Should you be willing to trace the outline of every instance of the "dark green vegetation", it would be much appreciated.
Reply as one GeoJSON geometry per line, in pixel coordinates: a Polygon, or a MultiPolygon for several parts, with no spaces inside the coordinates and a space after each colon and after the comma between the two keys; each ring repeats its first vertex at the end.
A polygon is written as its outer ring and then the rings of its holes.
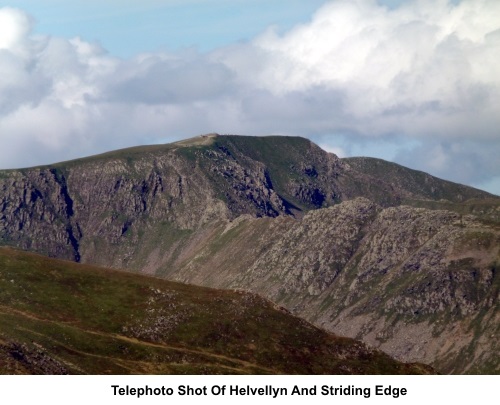
{"type": "Polygon", "coordinates": [[[61,373],[92,374],[184,373],[265,374],[295,373],[372,374],[431,373],[431,369],[425,366],[399,363],[381,352],[367,349],[364,345],[350,339],[337,337],[313,326],[254,294],[235,291],[224,291],[186,285],[138,275],[58,260],[7,248],[0,248],[0,373],[57,374],[61,373]]]}
{"type": "Polygon", "coordinates": [[[305,139],[296,137],[264,137],[220,136],[213,134],[167,145],[137,147],[48,166],[0,172],[0,243],[58,258],[118,268],[179,281],[219,288],[241,288],[256,292],[321,327],[339,334],[365,341],[399,359],[428,363],[445,373],[500,373],[499,344],[492,336],[499,334],[500,317],[498,307],[498,266],[500,262],[500,198],[482,191],[450,182],[379,159],[363,158],[340,159],[305,139]]]}

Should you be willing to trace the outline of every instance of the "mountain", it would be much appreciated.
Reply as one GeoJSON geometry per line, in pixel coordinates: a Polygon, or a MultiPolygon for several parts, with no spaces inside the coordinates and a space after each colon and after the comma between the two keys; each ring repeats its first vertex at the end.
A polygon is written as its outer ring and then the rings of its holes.
{"type": "Polygon", "coordinates": [[[500,247],[500,198],[482,191],[450,182],[382,160],[367,158],[340,159],[303,138],[226,136],[213,134],[171,144],[132,148],[48,166],[0,172],[0,243],[60,258],[118,268],[217,288],[243,288],[259,293],[323,328],[362,340],[402,360],[428,363],[445,373],[500,373],[497,336],[500,323],[498,310],[500,247]]]}
{"type": "MultiPolygon", "coordinates": [[[[243,214],[259,217],[293,216],[298,218],[309,210],[327,207],[357,197],[365,197],[382,206],[400,205],[404,201],[426,201],[434,194],[433,200],[445,199],[452,203],[494,197],[482,191],[444,181],[407,169],[398,174],[398,168],[390,178],[384,178],[383,171],[367,174],[366,165],[361,165],[364,170],[356,169],[351,160],[342,160],[324,151],[307,139],[296,137],[254,137],[210,135],[172,144],[132,148],[58,164],[28,169],[0,171],[0,243],[40,252],[52,256],[127,267],[134,258],[129,247],[163,234],[175,240],[185,233],[193,231],[214,220],[232,220],[243,214]],[[104,259],[102,253],[116,252],[115,257],[104,259]]],[[[154,239],[145,245],[155,246],[154,239]]],[[[386,162],[387,167],[396,166],[386,162]]]]}
{"type": "Polygon", "coordinates": [[[257,295],[240,291],[225,291],[179,284],[149,277],[48,258],[7,248],[0,248],[0,373],[33,374],[248,374],[426,374],[434,372],[431,368],[417,364],[402,364],[379,351],[369,349],[359,342],[330,334],[292,315],[257,295]]]}

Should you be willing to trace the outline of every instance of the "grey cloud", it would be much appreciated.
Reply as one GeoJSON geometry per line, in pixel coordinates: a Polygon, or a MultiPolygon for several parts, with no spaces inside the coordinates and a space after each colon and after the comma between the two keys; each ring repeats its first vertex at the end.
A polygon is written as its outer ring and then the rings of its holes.
{"type": "Polygon", "coordinates": [[[48,92],[52,84],[51,79],[40,73],[35,67],[31,66],[29,61],[25,61],[8,51],[4,50],[0,50],[0,117],[14,110],[23,105],[37,105],[45,96],[48,92]]]}
{"type": "Polygon", "coordinates": [[[338,130],[341,126],[344,118],[343,103],[343,93],[318,87],[305,91],[294,91],[284,95],[277,95],[265,90],[246,91],[241,98],[241,112],[247,121],[259,122],[263,121],[271,125],[277,124],[291,131],[299,129],[303,132],[338,130]]]}
{"type": "Polygon", "coordinates": [[[230,88],[234,87],[233,80],[234,75],[227,67],[219,63],[210,62],[200,55],[193,60],[165,60],[153,57],[140,61],[132,61],[118,68],[111,79],[109,86],[104,85],[105,96],[112,100],[122,102],[133,102],[151,104],[185,103],[222,97],[230,92],[230,88]]]}

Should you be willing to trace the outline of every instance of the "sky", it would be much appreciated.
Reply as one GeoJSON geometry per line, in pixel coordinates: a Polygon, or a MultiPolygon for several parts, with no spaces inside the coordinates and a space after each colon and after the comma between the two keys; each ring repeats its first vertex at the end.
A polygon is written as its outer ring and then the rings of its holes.
{"type": "Polygon", "coordinates": [[[382,158],[444,178],[500,194],[500,63],[500,2],[496,0],[272,0],[85,0],[19,0],[0,4],[0,169],[24,167],[52,163],[134,145],[171,142],[205,133],[304,136],[339,156],[370,156],[382,158]]]}

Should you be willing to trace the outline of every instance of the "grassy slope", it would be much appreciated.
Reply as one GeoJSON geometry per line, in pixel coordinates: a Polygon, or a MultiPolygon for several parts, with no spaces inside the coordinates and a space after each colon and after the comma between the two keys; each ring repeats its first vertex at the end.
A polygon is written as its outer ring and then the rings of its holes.
{"type": "MultiPolygon", "coordinates": [[[[421,171],[415,170],[387,161],[381,159],[366,157],[353,157],[341,159],[356,170],[367,175],[384,181],[411,194],[430,200],[446,200],[457,203],[476,198],[482,199],[490,197],[495,200],[495,196],[484,191],[449,181],[443,180],[421,171]]],[[[498,205],[498,198],[495,203],[498,205]]]]}
{"type": "Polygon", "coordinates": [[[7,248],[0,248],[0,373],[41,374],[71,373],[110,374],[170,373],[181,374],[248,373],[252,374],[279,373],[370,373],[374,374],[426,373],[430,370],[423,366],[398,363],[381,352],[368,350],[356,341],[331,335],[291,315],[256,295],[235,291],[224,291],[185,285],[117,271],[52,259],[7,248]]]}

